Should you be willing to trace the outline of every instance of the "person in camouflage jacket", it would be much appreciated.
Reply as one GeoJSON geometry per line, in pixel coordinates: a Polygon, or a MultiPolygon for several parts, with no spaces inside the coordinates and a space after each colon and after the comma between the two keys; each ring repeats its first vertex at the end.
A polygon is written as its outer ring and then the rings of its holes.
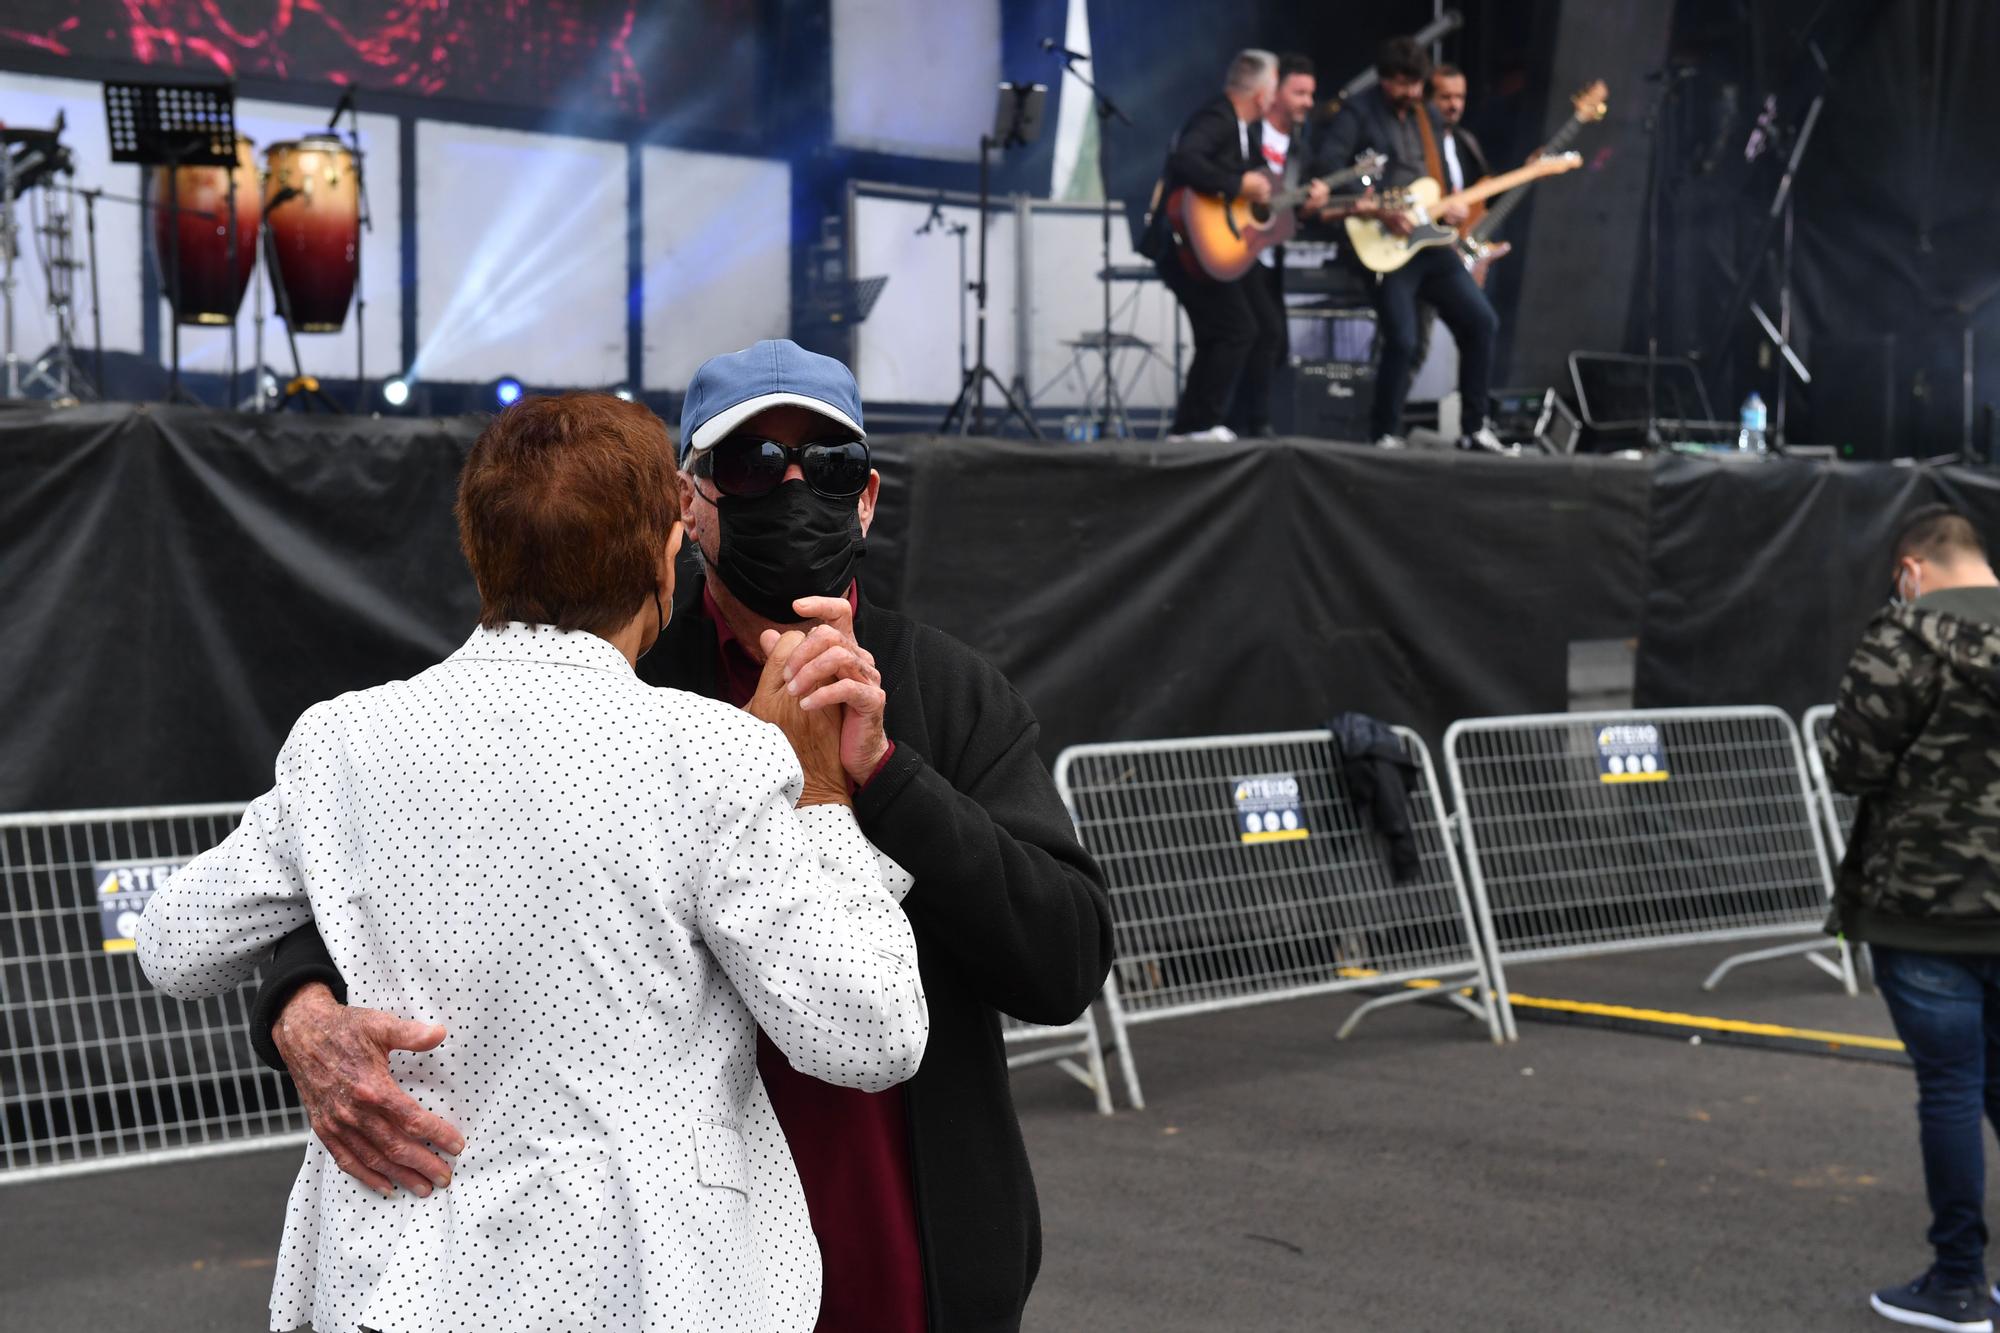
{"type": "Polygon", "coordinates": [[[1873,1308],[1895,1322],[1917,1327],[1992,1333],[1997,1295],[1986,1286],[1982,1112],[2000,1125],[2000,588],[1976,529],[1961,514],[1933,505],[1910,517],[1895,548],[1895,600],[1872,620],[1847,669],[1821,751],[1832,786],[1861,800],[1837,883],[1831,929],[1871,948],[1876,979],[1918,1077],[1920,1137],[1932,1222],[1933,1267],[1916,1280],[1873,1293],[1873,1308]]]}

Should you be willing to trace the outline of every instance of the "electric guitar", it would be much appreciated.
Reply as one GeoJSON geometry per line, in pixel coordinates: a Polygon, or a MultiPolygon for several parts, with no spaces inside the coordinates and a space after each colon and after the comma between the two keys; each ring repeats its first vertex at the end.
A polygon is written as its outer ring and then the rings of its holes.
{"type": "Polygon", "coordinates": [[[1456,228],[1432,220],[1437,214],[1455,205],[1469,205],[1531,181],[1575,170],[1583,165],[1581,154],[1569,153],[1541,157],[1518,169],[1485,179],[1447,196],[1435,180],[1422,176],[1403,190],[1384,197],[1384,209],[1408,214],[1414,225],[1410,235],[1399,236],[1374,217],[1349,217],[1344,224],[1355,254],[1368,269],[1382,274],[1400,269],[1423,249],[1457,244],[1460,238],[1456,228]]]}
{"type": "MultiPolygon", "coordinates": [[[[1523,188],[1510,193],[1486,211],[1483,216],[1469,226],[1459,243],[1460,255],[1478,285],[1483,287],[1491,264],[1511,253],[1511,243],[1491,239],[1499,227],[1528,195],[1523,188]]],[[[1538,157],[1561,152],[1573,142],[1584,126],[1603,119],[1608,112],[1608,86],[1598,79],[1571,98],[1574,114],[1534,155],[1538,157]]]]}
{"type": "Polygon", "coordinates": [[[1273,194],[1268,203],[1253,203],[1242,195],[1228,200],[1180,186],[1168,196],[1165,205],[1183,265],[1191,274],[1227,282],[1242,277],[1263,252],[1288,241],[1297,229],[1296,211],[1316,183],[1324,182],[1330,189],[1355,181],[1370,181],[1384,169],[1387,159],[1379,154],[1361,154],[1353,166],[1273,194]]]}

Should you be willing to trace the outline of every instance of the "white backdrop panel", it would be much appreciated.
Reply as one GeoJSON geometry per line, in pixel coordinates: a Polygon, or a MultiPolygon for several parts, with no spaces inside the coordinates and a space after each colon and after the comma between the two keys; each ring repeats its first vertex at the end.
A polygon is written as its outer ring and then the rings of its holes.
{"type": "MultiPolygon", "coordinates": [[[[1064,342],[1097,335],[1103,324],[1103,292],[1097,275],[1103,267],[1102,217],[1099,213],[1038,207],[1031,211],[1030,298],[1032,303],[1029,381],[1038,407],[1086,406],[1086,384],[1101,385],[1101,356],[1087,352],[1079,363],[1064,342]]],[[[1172,407],[1175,397],[1172,369],[1175,321],[1180,318],[1178,304],[1162,283],[1151,281],[1143,283],[1118,282],[1112,285],[1113,329],[1151,342],[1158,359],[1146,358],[1136,351],[1120,351],[1115,359],[1119,387],[1131,409],[1172,407]]],[[[1112,219],[1111,259],[1113,266],[1151,265],[1134,252],[1122,209],[1112,219]]],[[[1133,421],[1134,429],[1149,434],[1156,421],[1133,421]]],[[[1101,387],[1090,389],[1089,402],[1102,403],[1101,387]]]]}
{"type": "Polygon", "coordinates": [[[964,160],[976,157],[981,134],[991,129],[1000,70],[1000,7],[997,0],[832,0],[832,58],[835,140],[842,145],[891,153],[964,160]]]}
{"type": "MultiPolygon", "coordinates": [[[[851,240],[856,278],[887,275],[890,279],[871,314],[856,333],[855,368],[864,400],[949,404],[960,390],[958,243],[941,227],[917,236],[930,211],[929,202],[859,194],[855,197],[851,240]]],[[[988,242],[988,363],[1004,383],[1012,383],[1015,374],[1016,276],[1014,215],[993,212],[988,242]]],[[[977,279],[977,208],[946,206],[942,211],[947,220],[967,224],[967,280],[977,279]]],[[[969,292],[966,299],[969,358],[976,355],[976,311],[969,292]]],[[[987,402],[990,413],[998,400],[989,387],[987,402]]]]}
{"type": "Polygon", "coordinates": [[[478,382],[509,373],[532,385],[614,385],[626,376],[627,210],[626,149],[619,144],[427,121],[418,124],[418,373],[427,379],[478,382]]]}
{"type": "MultiPolygon", "coordinates": [[[[93,82],[38,77],[0,72],[0,122],[31,128],[52,128],[59,112],[66,116],[65,144],[74,152],[76,186],[101,189],[130,198],[139,195],[140,168],[111,163],[101,86],[93,82]]],[[[138,351],[142,344],[142,219],[135,205],[105,201],[97,205],[99,281],[105,346],[109,350],[138,351]]],[[[55,322],[46,308],[46,288],[29,228],[33,217],[29,201],[17,203],[16,215],[23,229],[20,257],[17,261],[17,347],[26,365],[56,340],[55,322]]],[[[80,348],[89,349],[91,338],[88,273],[77,279],[76,332],[80,348]]],[[[83,209],[79,200],[75,220],[77,256],[86,259],[83,209]]]]}
{"type": "MultiPolygon", "coordinates": [[[[361,237],[361,292],[366,300],[367,374],[384,378],[402,370],[401,303],[400,145],[396,118],[364,114],[360,120],[372,229],[361,237]]],[[[326,132],[327,109],[244,99],[236,105],[237,130],[255,143],[259,168],[265,165],[265,150],[275,143],[326,132]]],[[[300,334],[300,360],[305,372],[329,378],[352,378],[356,364],[357,323],[352,305],[338,334],[300,334]]],[[[182,368],[226,374],[229,363],[229,328],[184,326],[181,332],[182,368]]],[[[292,371],[290,352],[261,257],[254,277],[267,318],[263,360],[283,377],[292,371]]],[[[247,370],[253,362],[254,317],[258,290],[246,291],[239,321],[239,365],[247,370]]],[[[163,294],[160,302],[161,356],[167,359],[169,307],[163,294]]],[[[255,245],[254,237],[244,237],[239,243],[255,245]]]]}
{"type": "Polygon", "coordinates": [[[791,175],[784,162],[648,147],[642,152],[644,266],[644,382],[648,388],[684,389],[698,365],[710,356],[768,338],[788,336],[790,321],[791,175]]]}

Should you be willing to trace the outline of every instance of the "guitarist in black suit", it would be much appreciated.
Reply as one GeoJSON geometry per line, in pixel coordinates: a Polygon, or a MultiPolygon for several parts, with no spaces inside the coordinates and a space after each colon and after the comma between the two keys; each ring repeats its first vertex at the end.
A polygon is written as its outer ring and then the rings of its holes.
{"type": "MultiPolygon", "coordinates": [[[[1284,295],[1284,246],[1264,250],[1241,281],[1263,287],[1268,294],[1268,310],[1276,311],[1275,338],[1260,323],[1260,337],[1240,377],[1227,424],[1241,436],[1270,436],[1273,375],[1289,358],[1289,334],[1284,295]]],[[[1261,126],[1261,151],[1266,169],[1273,175],[1275,189],[1291,189],[1302,180],[1313,157],[1303,135],[1316,99],[1317,85],[1314,63],[1303,54],[1287,53],[1279,57],[1277,95],[1261,126]]],[[[1307,203],[1324,198],[1324,192],[1317,190],[1307,203]]]]}
{"type": "MultiPolygon", "coordinates": [[[[1491,364],[1499,320],[1451,247],[1433,247],[1416,254],[1404,267],[1379,276],[1376,289],[1380,357],[1372,414],[1373,435],[1383,447],[1402,447],[1402,412],[1418,342],[1418,297],[1434,305],[1457,341],[1463,421],[1470,428],[1459,444],[1499,452],[1504,449],[1488,422],[1491,364]]],[[[1319,150],[1321,162],[1346,162],[1366,147],[1387,155],[1386,184],[1393,190],[1429,175],[1449,190],[1447,163],[1440,144],[1447,129],[1423,96],[1431,64],[1423,47],[1407,36],[1386,40],[1377,55],[1378,84],[1349,100],[1330,124],[1319,150]]],[[[1408,216],[1365,202],[1353,209],[1359,215],[1378,214],[1389,229],[1407,235],[1412,226],[1408,216]]],[[[1453,226],[1465,221],[1465,210],[1454,208],[1434,220],[1453,226]]]]}
{"type": "Polygon", "coordinates": [[[1194,350],[1171,430],[1171,436],[1227,442],[1237,438],[1224,421],[1240,379],[1252,361],[1261,363],[1266,401],[1270,370],[1284,332],[1282,305],[1273,301],[1265,285],[1242,280],[1225,283],[1191,271],[1175,245],[1163,201],[1179,186],[1227,198],[1242,194],[1257,202],[1268,202],[1274,183],[1262,156],[1262,122],[1277,98],[1278,60],[1271,52],[1253,49],[1240,52],[1231,62],[1223,94],[1201,105],[1175,137],[1142,251],[1156,262],[1163,280],[1185,310],[1192,329],[1194,350]]]}

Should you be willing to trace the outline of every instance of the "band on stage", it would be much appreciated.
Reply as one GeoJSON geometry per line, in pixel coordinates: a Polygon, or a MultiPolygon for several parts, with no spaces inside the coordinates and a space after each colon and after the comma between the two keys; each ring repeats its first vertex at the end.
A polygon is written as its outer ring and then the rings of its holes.
{"type": "Polygon", "coordinates": [[[1506,451],[1490,420],[1490,382],[1498,319],[1482,288],[1486,264],[1505,252],[1497,245],[1479,250],[1474,232],[1484,201],[1456,199],[1492,175],[1483,147],[1462,124],[1468,83],[1461,69],[1433,63],[1415,38],[1384,41],[1375,58],[1375,85],[1343,100],[1329,120],[1311,126],[1318,95],[1315,65],[1305,56],[1246,49],[1229,63],[1222,91],[1193,112],[1172,141],[1142,247],[1187,315],[1194,349],[1171,429],[1173,436],[1216,441],[1271,434],[1275,372],[1289,358],[1283,243],[1298,228],[1346,228],[1338,258],[1366,285],[1376,316],[1376,371],[1368,431],[1377,445],[1398,449],[1405,443],[1404,412],[1427,306],[1450,330],[1457,347],[1462,448],[1506,451]],[[1228,201],[1222,230],[1207,222],[1215,200],[1228,201]],[[1232,252],[1237,246],[1255,252],[1247,267],[1232,252]],[[1349,166],[1359,160],[1373,168],[1364,175],[1349,166]]]}

